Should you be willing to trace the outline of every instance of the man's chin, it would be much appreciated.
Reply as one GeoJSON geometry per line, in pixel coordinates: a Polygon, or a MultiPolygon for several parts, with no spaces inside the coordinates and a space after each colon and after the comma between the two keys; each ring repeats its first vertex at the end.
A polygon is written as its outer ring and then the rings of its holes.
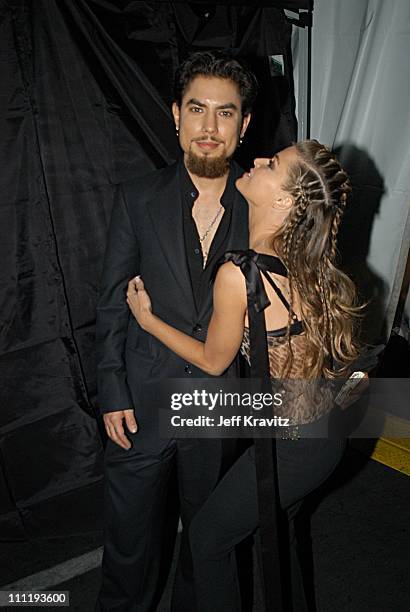
{"type": "Polygon", "coordinates": [[[202,178],[212,178],[210,179],[219,178],[225,176],[229,170],[230,159],[223,155],[219,155],[218,157],[214,157],[207,155],[198,156],[190,150],[186,159],[186,168],[193,174],[202,178]]]}

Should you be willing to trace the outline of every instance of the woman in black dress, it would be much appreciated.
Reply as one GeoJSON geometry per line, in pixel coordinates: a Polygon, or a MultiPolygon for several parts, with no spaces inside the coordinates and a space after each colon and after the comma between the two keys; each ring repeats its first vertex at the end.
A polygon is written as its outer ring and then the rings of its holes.
{"type": "MultiPolygon", "coordinates": [[[[250,364],[252,375],[263,375],[264,358],[270,377],[313,381],[346,373],[357,356],[354,328],[360,309],[356,304],[356,293],[353,283],[336,265],[336,243],[339,226],[350,188],[348,178],[333,154],[316,140],[299,142],[270,158],[256,159],[253,168],[236,182],[237,188],[249,202],[250,251],[227,253],[216,275],[214,290],[214,308],[205,344],[169,326],[152,313],[151,304],[141,279],[134,279],[129,283],[127,302],[142,328],[153,335],[184,359],[212,375],[219,375],[227,368],[240,349],[250,364]]],[[[225,476],[192,522],[190,532],[199,612],[240,612],[241,606],[234,550],[237,544],[257,529],[260,523],[257,474],[255,467],[255,445],[251,445],[225,476]]],[[[344,450],[342,440],[297,438],[293,439],[276,439],[278,490],[281,507],[294,513],[301,499],[318,486],[330,475],[340,460],[344,450]]],[[[330,407],[322,396],[322,402],[294,402],[290,415],[293,425],[310,423],[321,418],[330,407]]],[[[296,605],[298,610],[304,610],[303,597],[296,605]]]]}

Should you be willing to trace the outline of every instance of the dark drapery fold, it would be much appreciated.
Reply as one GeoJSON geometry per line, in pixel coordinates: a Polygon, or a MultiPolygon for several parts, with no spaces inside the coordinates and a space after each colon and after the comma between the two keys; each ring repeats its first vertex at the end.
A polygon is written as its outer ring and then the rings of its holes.
{"type": "Polygon", "coordinates": [[[270,154],[293,141],[296,135],[290,50],[290,28],[281,8],[220,4],[206,16],[191,3],[90,0],[0,0],[0,38],[2,95],[0,99],[1,154],[0,193],[1,258],[0,281],[0,374],[1,378],[0,453],[0,538],[30,536],[36,523],[36,506],[42,503],[42,517],[46,500],[96,482],[101,476],[102,451],[93,415],[96,392],[94,353],[95,310],[109,218],[117,184],[161,166],[178,156],[178,150],[170,109],[175,66],[192,50],[227,47],[247,58],[262,84],[252,129],[237,157],[245,165],[257,154],[270,154]],[[273,71],[272,55],[279,56],[281,71],[273,71]]]}

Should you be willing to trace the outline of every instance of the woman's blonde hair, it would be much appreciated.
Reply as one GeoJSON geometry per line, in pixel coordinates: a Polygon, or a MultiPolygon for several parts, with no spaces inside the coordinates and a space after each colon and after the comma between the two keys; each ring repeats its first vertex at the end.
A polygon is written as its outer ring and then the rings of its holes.
{"type": "MultiPolygon", "coordinates": [[[[281,255],[288,270],[291,301],[293,306],[295,290],[300,298],[303,325],[306,333],[307,351],[304,375],[308,378],[331,377],[344,372],[358,354],[358,323],[363,306],[358,305],[356,289],[351,279],[336,266],[337,246],[337,237],[341,220],[351,188],[349,180],[336,157],[329,149],[315,140],[306,140],[296,144],[297,159],[288,170],[288,176],[282,187],[294,198],[294,205],[282,228],[274,237],[274,247],[281,255]]],[[[288,330],[288,342],[290,353],[289,370],[292,362],[292,352],[289,332],[291,319],[289,315],[288,330]]]]}

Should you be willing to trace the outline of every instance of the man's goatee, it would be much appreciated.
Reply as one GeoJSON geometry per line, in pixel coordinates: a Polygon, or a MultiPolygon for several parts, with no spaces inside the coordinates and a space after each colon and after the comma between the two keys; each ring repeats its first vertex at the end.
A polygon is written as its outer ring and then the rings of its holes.
{"type": "Polygon", "coordinates": [[[230,159],[223,155],[215,158],[210,158],[206,156],[198,156],[190,150],[186,162],[187,169],[193,174],[199,177],[213,179],[223,177],[229,170],[229,165],[230,159]]]}

